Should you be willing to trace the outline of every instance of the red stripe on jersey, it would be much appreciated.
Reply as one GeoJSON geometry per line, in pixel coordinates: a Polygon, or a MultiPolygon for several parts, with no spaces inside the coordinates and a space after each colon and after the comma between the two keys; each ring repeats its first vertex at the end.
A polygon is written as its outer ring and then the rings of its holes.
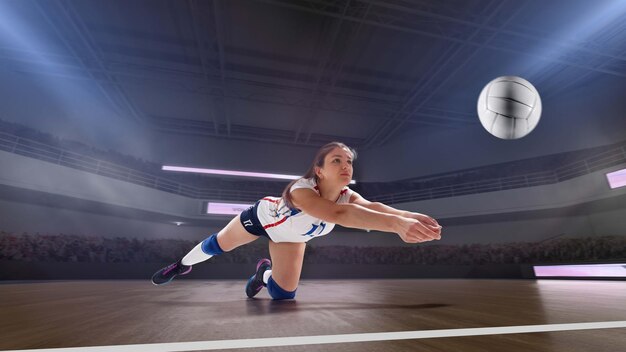
{"type": "Polygon", "coordinates": [[[285,217],[279,221],[272,224],[268,224],[263,226],[264,229],[271,228],[269,227],[274,227],[279,225],[286,221],[287,218],[289,218],[289,216],[287,216],[285,217]]]}
{"type": "Polygon", "coordinates": [[[345,189],[341,191],[340,194],[341,195],[342,195],[346,194],[347,190],[348,189],[345,189]]]}
{"type": "Polygon", "coordinates": [[[274,203],[278,203],[276,204],[280,203],[280,199],[276,200],[269,198],[264,198],[261,200],[266,200],[274,203]]]}

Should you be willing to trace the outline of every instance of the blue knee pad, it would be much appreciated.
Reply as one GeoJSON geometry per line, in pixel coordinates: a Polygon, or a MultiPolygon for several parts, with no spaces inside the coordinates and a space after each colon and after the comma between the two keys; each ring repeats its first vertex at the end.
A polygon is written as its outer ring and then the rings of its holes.
{"type": "Polygon", "coordinates": [[[217,234],[214,234],[202,241],[202,245],[201,247],[203,252],[210,255],[216,255],[221,254],[224,252],[219,245],[217,241],[217,234]]]}
{"type": "Polygon", "coordinates": [[[269,293],[271,297],[275,300],[293,299],[294,298],[296,294],[296,290],[292,291],[287,291],[282,288],[275,282],[271,276],[270,276],[268,280],[267,287],[269,293]]]}

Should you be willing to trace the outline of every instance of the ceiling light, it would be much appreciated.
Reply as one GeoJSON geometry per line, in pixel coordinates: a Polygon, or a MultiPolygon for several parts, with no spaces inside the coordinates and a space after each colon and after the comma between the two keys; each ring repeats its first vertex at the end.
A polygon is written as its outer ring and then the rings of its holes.
{"type": "MultiPolygon", "coordinates": [[[[255,172],[237,171],[229,170],[213,169],[199,168],[187,167],[175,166],[163,165],[162,170],[168,171],[172,171],[194,173],[208,174],[233,176],[248,177],[260,178],[279,179],[292,180],[301,178],[303,176],[291,175],[279,174],[263,173],[255,172]]],[[[349,183],[354,184],[357,182],[353,180],[349,183]]]]}

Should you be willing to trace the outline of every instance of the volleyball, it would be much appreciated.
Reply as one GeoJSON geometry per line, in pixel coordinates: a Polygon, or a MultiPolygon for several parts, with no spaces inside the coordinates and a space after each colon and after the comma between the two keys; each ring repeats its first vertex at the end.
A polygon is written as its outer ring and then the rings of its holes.
{"type": "Polygon", "coordinates": [[[525,79],[515,76],[501,76],[488,83],[480,93],[477,105],[477,112],[482,126],[491,134],[496,137],[509,140],[522,138],[530,133],[538,125],[542,110],[541,100],[538,92],[532,84],[525,79]]]}

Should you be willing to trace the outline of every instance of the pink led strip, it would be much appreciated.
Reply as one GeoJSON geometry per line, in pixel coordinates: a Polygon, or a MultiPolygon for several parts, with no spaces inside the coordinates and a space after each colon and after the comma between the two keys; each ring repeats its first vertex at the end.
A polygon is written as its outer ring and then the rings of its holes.
{"type": "Polygon", "coordinates": [[[612,189],[626,186],[626,169],[620,169],[622,170],[617,170],[617,171],[606,174],[611,189],[612,189]]]}
{"type": "MultiPolygon", "coordinates": [[[[188,167],[172,166],[164,165],[161,170],[170,171],[197,173],[207,174],[224,175],[232,176],[251,177],[260,178],[281,179],[292,180],[300,178],[301,176],[280,174],[263,173],[253,172],[238,171],[226,170],[214,169],[196,168],[188,167]]],[[[353,180],[349,183],[354,184],[357,182],[353,180]]]]}
{"type": "Polygon", "coordinates": [[[626,263],[608,263],[604,264],[589,264],[567,265],[535,266],[533,267],[536,277],[626,277],[626,263]]]}

